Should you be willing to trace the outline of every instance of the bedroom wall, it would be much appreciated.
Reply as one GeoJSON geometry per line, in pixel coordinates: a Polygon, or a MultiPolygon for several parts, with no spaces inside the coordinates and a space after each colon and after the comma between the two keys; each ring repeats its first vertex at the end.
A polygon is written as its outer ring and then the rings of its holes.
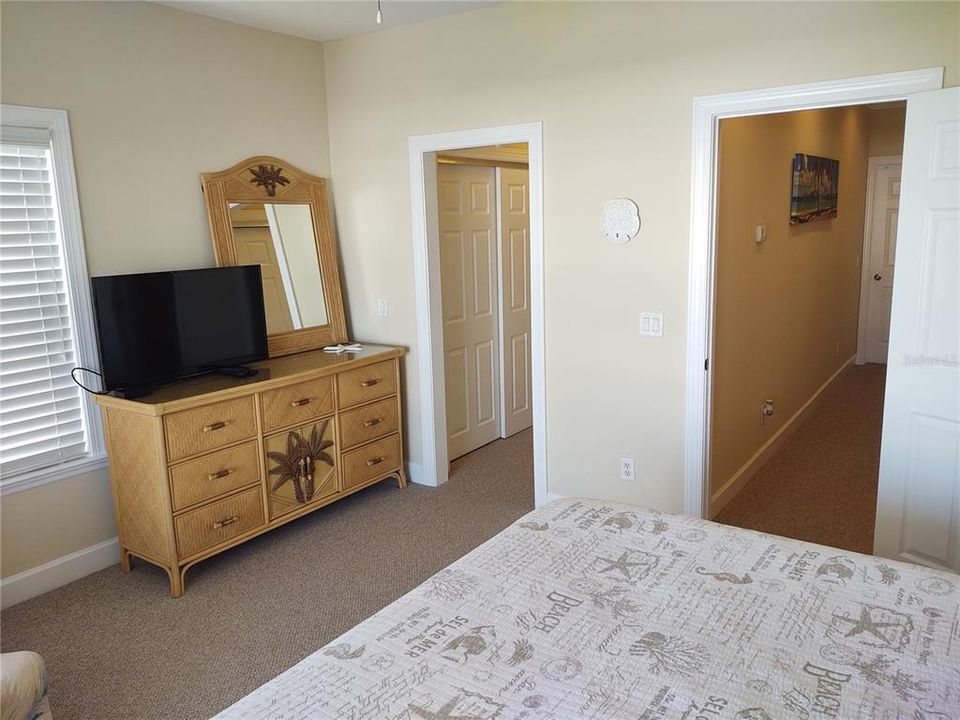
{"type": "MultiPolygon", "coordinates": [[[[317,43],[257,30],[148,3],[2,2],[0,10],[0,99],[5,103],[61,108],[69,111],[89,272],[100,274],[211,266],[213,257],[198,178],[200,171],[219,170],[253,154],[272,154],[294,161],[312,174],[330,176],[322,47],[317,43]]],[[[102,470],[22,492],[4,495],[0,504],[0,571],[4,578],[116,536],[107,472],[102,470]]]]}
{"type": "Polygon", "coordinates": [[[692,97],[699,95],[943,65],[948,87],[960,81],[960,51],[955,40],[959,6],[953,3],[818,3],[814,19],[809,4],[504,3],[485,9],[325,44],[331,154],[341,246],[354,335],[412,346],[405,364],[407,448],[412,462],[422,461],[407,144],[409,135],[533,121],[544,122],[545,208],[546,433],[550,492],[636,502],[672,511],[682,508],[683,418],[692,97]],[[606,199],[623,195],[637,199],[644,223],[638,239],[616,247],[599,239],[599,212],[606,199]],[[665,327],[662,339],[638,336],[638,312],[663,311],[665,327]],[[618,458],[624,454],[636,457],[638,481],[630,484],[618,479],[618,458]],[[389,321],[376,316],[376,297],[390,299],[389,321]],[[816,33],[803,32],[815,21],[816,33]]]}
{"type": "Polygon", "coordinates": [[[737,492],[749,475],[734,476],[856,352],[860,275],[859,259],[862,248],[867,162],[871,112],[863,106],[729,119],[721,122],[718,200],[716,303],[711,454],[711,496],[715,512],[737,492]],[[793,156],[797,151],[839,160],[838,217],[791,226],[789,222],[793,156]],[[760,404],[767,398],[775,401],[775,414],[760,421],[760,404]],[[767,238],[761,245],[754,242],[754,227],[759,224],[767,225],[767,238]]]}

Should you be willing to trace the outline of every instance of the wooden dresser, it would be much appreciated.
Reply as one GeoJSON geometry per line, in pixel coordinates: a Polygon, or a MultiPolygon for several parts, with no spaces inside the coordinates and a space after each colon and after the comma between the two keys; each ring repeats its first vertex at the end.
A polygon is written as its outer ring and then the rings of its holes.
{"type": "Polygon", "coordinates": [[[202,560],[386,478],[395,478],[400,488],[407,486],[403,468],[399,362],[405,349],[367,344],[360,354],[336,356],[317,350],[267,360],[250,366],[260,370],[255,377],[243,379],[206,376],[163,387],[151,395],[133,401],[103,395],[96,398],[103,412],[123,571],[130,571],[131,555],[159,565],[168,572],[173,597],[183,595],[185,571],[202,560]]]}

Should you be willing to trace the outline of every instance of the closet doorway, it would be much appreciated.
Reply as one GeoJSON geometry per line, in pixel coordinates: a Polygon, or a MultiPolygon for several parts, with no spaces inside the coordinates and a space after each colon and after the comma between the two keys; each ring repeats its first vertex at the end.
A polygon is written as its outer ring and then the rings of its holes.
{"type": "Polygon", "coordinates": [[[437,154],[437,213],[443,329],[444,386],[448,460],[452,461],[490,442],[516,434],[532,426],[529,175],[527,143],[511,144],[446,151],[437,154]]]}
{"type": "MultiPolygon", "coordinates": [[[[547,462],[545,388],[543,176],[543,126],[539,121],[523,124],[480,128],[411,136],[409,140],[409,160],[415,280],[417,307],[417,357],[422,450],[420,460],[410,462],[411,475],[415,482],[431,486],[443,485],[451,477],[451,466],[448,459],[445,359],[438,201],[438,156],[465,149],[500,147],[521,144],[527,147],[528,171],[528,299],[530,319],[529,342],[530,373],[529,388],[532,423],[530,429],[493,444],[477,453],[498,462],[504,458],[495,450],[499,445],[512,446],[522,441],[532,443],[534,505],[538,507],[557,497],[549,491],[547,462]]],[[[475,457],[470,454],[457,462],[462,463],[475,457]]],[[[499,472],[494,466],[489,471],[499,472]]]]}

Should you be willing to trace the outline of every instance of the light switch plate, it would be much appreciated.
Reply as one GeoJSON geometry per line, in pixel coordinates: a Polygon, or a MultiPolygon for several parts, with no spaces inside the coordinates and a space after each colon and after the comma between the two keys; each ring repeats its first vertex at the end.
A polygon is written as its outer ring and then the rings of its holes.
{"type": "Polygon", "coordinates": [[[645,336],[653,336],[660,337],[663,333],[663,313],[645,312],[640,313],[640,325],[639,334],[645,336]]]}
{"type": "Polygon", "coordinates": [[[379,317],[384,318],[388,317],[388,304],[386,298],[377,298],[377,313],[379,317]]]}

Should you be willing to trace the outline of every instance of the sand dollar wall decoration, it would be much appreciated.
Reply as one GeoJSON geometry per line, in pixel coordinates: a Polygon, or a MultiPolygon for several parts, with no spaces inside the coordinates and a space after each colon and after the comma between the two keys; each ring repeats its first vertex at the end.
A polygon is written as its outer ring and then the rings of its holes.
{"type": "Polygon", "coordinates": [[[615,198],[610,200],[604,205],[601,217],[601,230],[606,238],[614,244],[623,244],[634,238],[638,234],[641,224],[638,205],[630,198],[615,198]]]}

